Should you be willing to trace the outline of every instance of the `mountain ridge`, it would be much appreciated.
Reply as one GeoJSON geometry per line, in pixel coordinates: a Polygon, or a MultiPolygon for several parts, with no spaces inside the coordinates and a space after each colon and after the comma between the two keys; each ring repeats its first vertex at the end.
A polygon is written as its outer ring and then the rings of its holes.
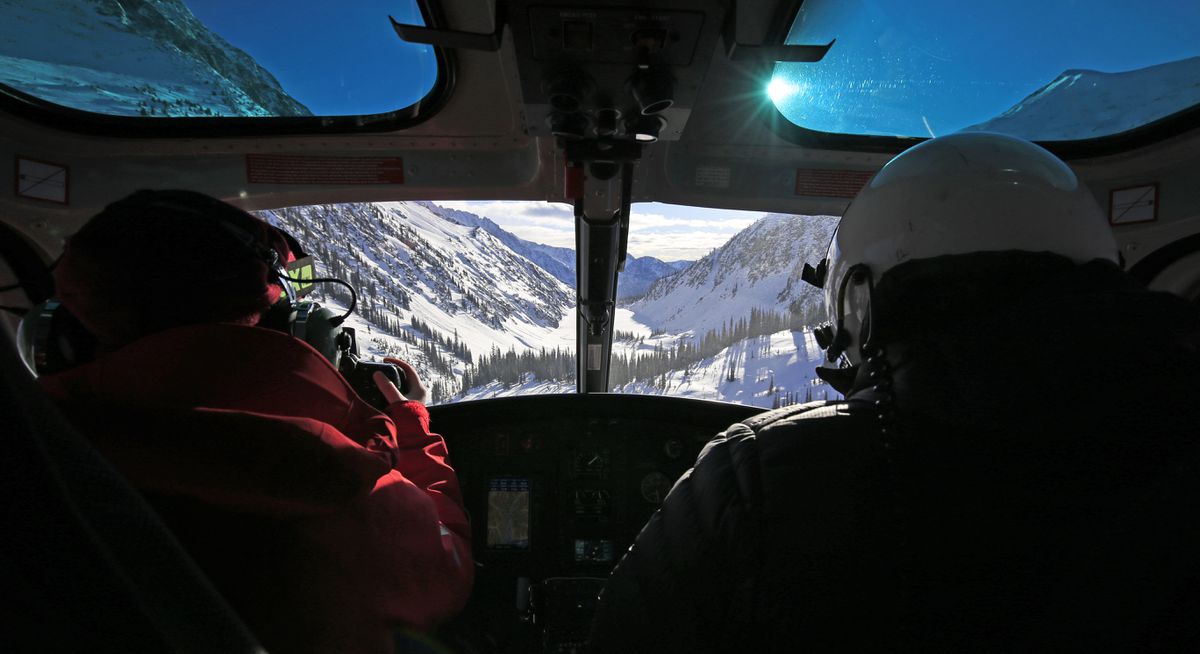
{"type": "Polygon", "coordinates": [[[1075,140],[1108,136],[1132,130],[1200,103],[1200,55],[1128,71],[1111,73],[1085,69],[1066,70],[994,118],[965,128],[962,131],[993,131],[1016,134],[1030,140],[1075,140]],[[1088,125],[1092,128],[1086,133],[1080,132],[1079,125],[1088,125]]]}
{"type": "Polygon", "coordinates": [[[249,55],[203,25],[181,0],[94,0],[84,3],[65,0],[45,0],[17,5],[0,25],[0,41],[6,41],[9,55],[0,55],[0,82],[43,99],[75,108],[102,113],[137,116],[235,116],[312,115],[306,107],[285,92],[276,78],[249,55]]]}
{"type": "Polygon", "coordinates": [[[676,332],[690,331],[698,337],[707,331],[748,316],[752,309],[765,309],[783,313],[797,313],[807,320],[814,320],[819,316],[822,299],[820,290],[803,283],[800,278],[804,263],[814,263],[825,256],[828,243],[837,224],[837,217],[768,214],[732,237],[728,242],[676,274],[661,279],[654,283],[643,296],[629,305],[637,320],[655,329],[676,332]],[[777,247],[777,243],[791,243],[786,247],[777,247]]]}
{"type": "MultiPolygon", "coordinates": [[[[478,227],[493,235],[512,249],[545,269],[561,281],[572,286],[576,283],[576,255],[573,249],[547,245],[526,240],[508,231],[490,219],[467,211],[442,206],[434,202],[417,202],[420,204],[460,224],[478,227]]],[[[618,299],[629,299],[642,295],[658,277],[679,271],[691,263],[687,261],[665,261],[652,257],[627,256],[625,270],[618,278],[618,299]]]]}

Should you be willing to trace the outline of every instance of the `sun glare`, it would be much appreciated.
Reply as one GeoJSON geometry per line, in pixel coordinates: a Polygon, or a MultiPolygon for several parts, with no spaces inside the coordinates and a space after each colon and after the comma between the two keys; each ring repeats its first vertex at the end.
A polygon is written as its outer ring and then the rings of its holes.
{"type": "Polygon", "coordinates": [[[771,80],[767,87],[767,93],[774,103],[778,104],[789,100],[801,92],[801,86],[798,84],[780,77],[776,77],[771,80]]]}

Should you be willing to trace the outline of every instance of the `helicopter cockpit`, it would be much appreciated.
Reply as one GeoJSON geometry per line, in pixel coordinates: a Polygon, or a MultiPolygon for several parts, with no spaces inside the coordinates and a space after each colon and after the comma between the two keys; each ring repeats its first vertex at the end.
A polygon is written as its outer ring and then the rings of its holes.
{"type": "Polygon", "coordinates": [[[3,326],[15,338],[19,315],[53,296],[46,273],[70,235],[108,203],[143,188],[186,188],[226,200],[288,231],[314,256],[317,276],[341,277],[357,292],[318,285],[308,291],[327,307],[357,310],[350,320],[363,358],[410,358],[431,386],[433,427],[446,438],[471,516],[477,581],[466,611],[440,633],[448,648],[465,652],[583,652],[599,590],[613,566],[707,441],[725,427],[771,408],[839,397],[813,373],[824,360],[810,331],[821,321],[819,292],[803,285],[802,264],[818,260],[848,203],[894,155],[931,137],[958,131],[1002,132],[1036,142],[1065,160],[1107,212],[1127,270],[1151,287],[1200,300],[1200,51],[1192,34],[1200,9],[1164,2],[1124,9],[1025,2],[982,7],[941,2],[933,17],[907,3],[776,0],[531,1],[527,0],[373,0],[351,5],[189,0],[13,1],[0,5],[0,176],[13,180],[0,195],[0,303],[17,315],[3,326]]]}

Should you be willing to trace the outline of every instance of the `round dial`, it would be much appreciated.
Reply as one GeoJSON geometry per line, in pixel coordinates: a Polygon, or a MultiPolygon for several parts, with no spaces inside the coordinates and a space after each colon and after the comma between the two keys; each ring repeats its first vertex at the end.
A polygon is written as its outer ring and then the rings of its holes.
{"type": "Polygon", "coordinates": [[[607,472],[609,467],[609,460],[607,451],[588,451],[578,454],[575,458],[574,466],[576,472],[582,475],[601,475],[607,472]]]}
{"type": "Polygon", "coordinates": [[[644,499],[648,502],[656,505],[661,504],[669,492],[672,486],[671,480],[664,474],[660,472],[653,472],[644,476],[641,482],[641,493],[644,499]]]}
{"type": "Polygon", "coordinates": [[[683,444],[679,439],[673,438],[665,441],[663,448],[664,454],[671,459],[677,459],[682,455],[683,449],[683,444]]]}

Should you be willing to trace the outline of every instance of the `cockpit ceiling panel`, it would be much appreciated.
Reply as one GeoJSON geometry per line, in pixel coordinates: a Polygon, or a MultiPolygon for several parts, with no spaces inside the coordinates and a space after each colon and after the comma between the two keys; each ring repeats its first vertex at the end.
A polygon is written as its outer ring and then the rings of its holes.
{"type": "Polygon", "coordinates": [[[538,7],[529,8],[533,55],[536,60],[562,62],[637,65],[644,49],[647,55],[655,55],[669,66],[687,66],[691,64],[705,17],[703,13],[692,11],[625,8],[538,7]]]}
{"type": "Polygon", "coordinates": [[[564,136],[570,138],[605,136],[643,140],[678,140],[694,106],[726,14],[726,7],[717,2],[684,2],[677,0],[656,3],[652,9],[596,7],[595,3],[563,2],[548,5],[512,2],[508,10],[519,66],[527,132],[533,136],[564,136]]]}

